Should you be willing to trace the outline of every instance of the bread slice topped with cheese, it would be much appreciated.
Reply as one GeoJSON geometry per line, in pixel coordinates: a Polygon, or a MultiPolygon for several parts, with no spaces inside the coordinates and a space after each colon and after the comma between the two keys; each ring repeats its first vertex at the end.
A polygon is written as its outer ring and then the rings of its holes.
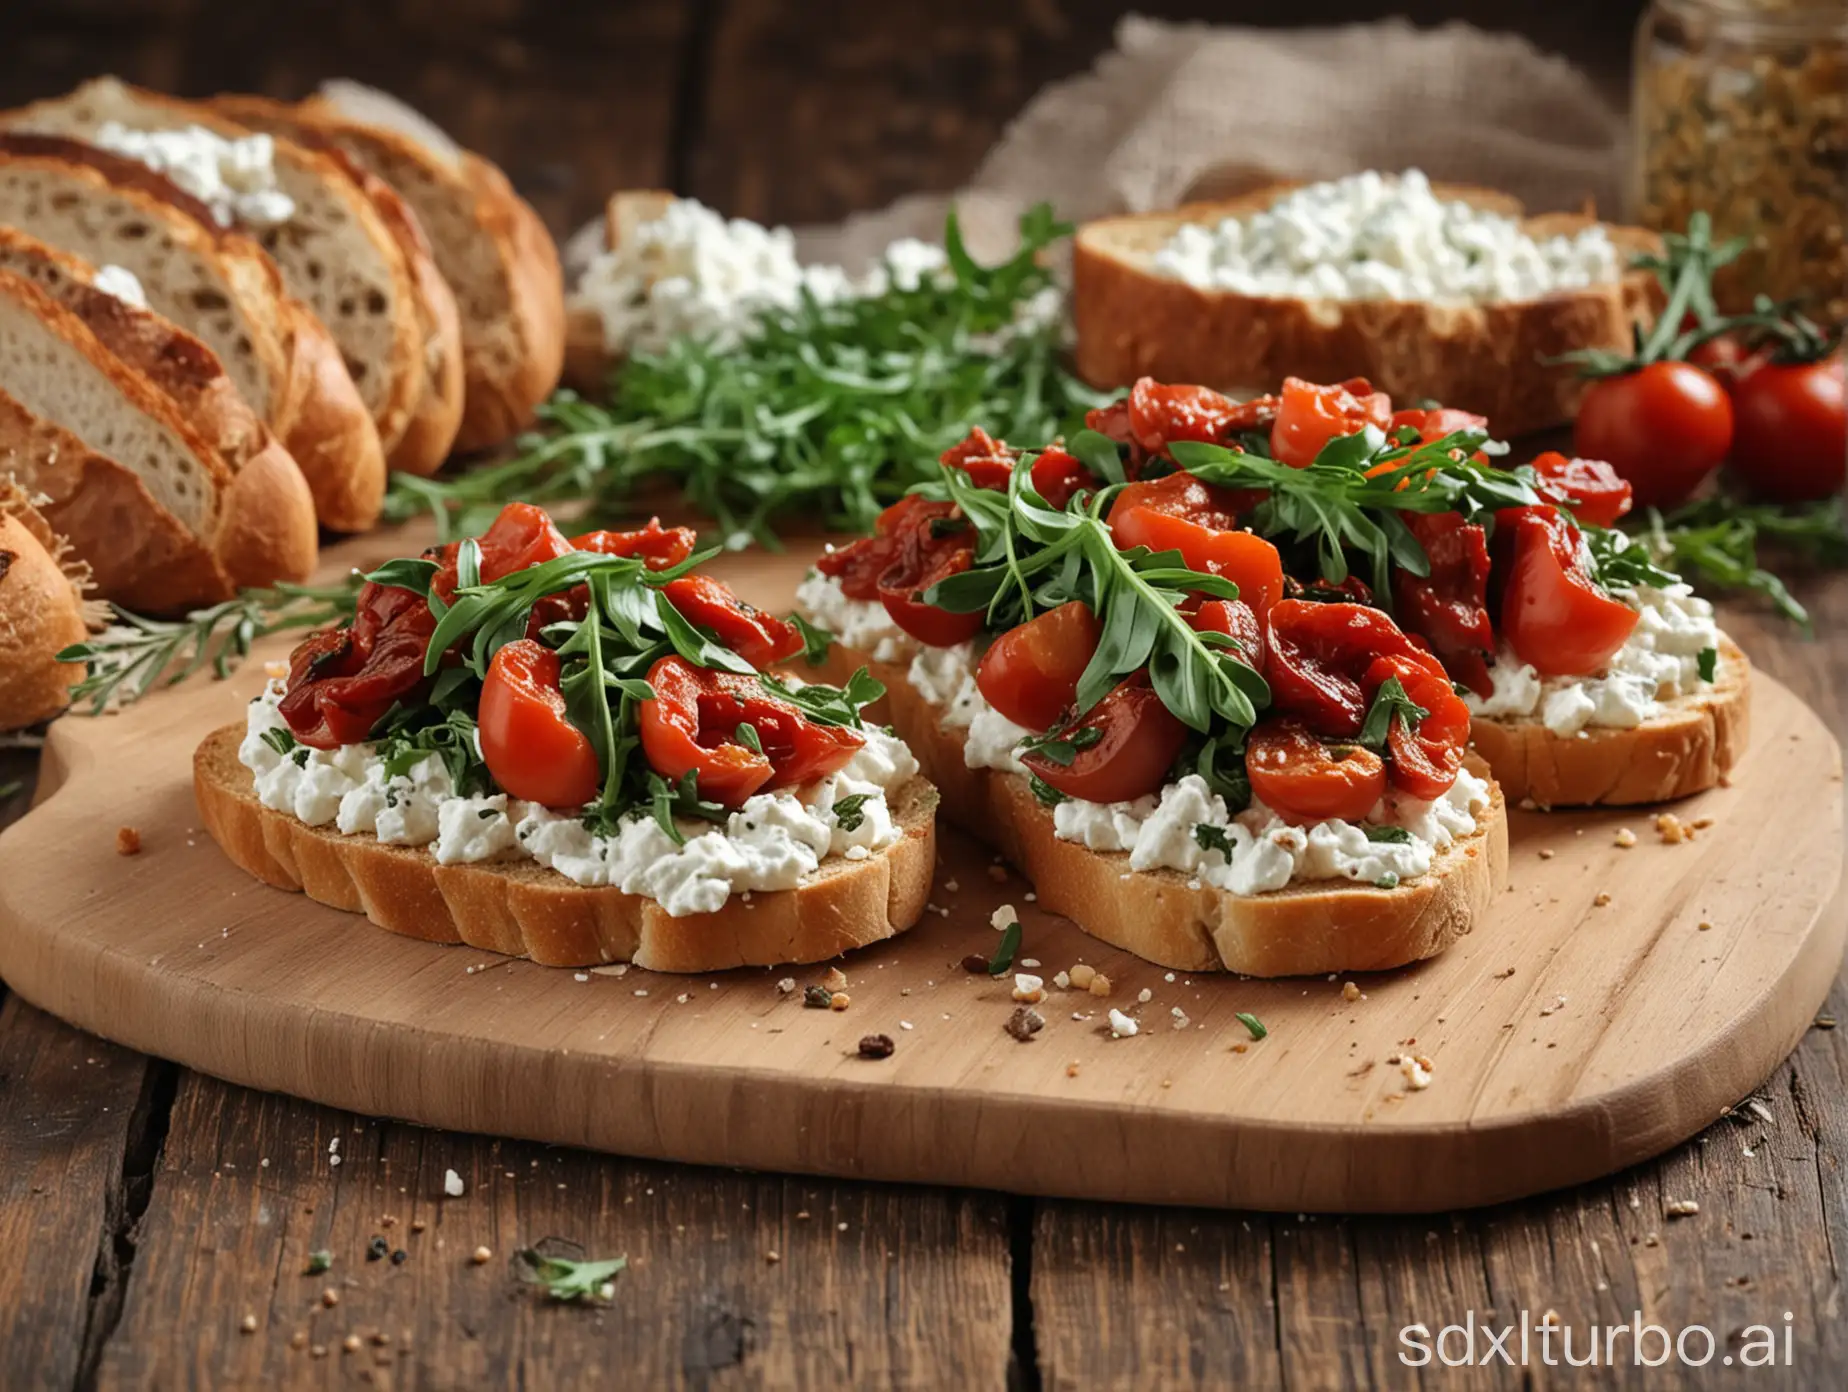
{"type": "Polygon", "coordinates": [[[1466,754],[1469,717],[1438,662],[1376,608],[1285,597],[1279,548],[1233,525],[1225,501],[1180,472],[1160,473],[1101,433],[1083,437],[1082,458],[1057,447],[1026,457],[979,432],[944,457],[940,481],[915,491],[883,514],[876,535],[826,554],[797,594],[804,621],[833,635],[820,675],[865,665],[888,689],[888,717],[942,792],[946,814],[1017,862],[1046,905],[1098,937],[1173,969],[1275,976],[1397,967],[1441,952],[1479,923],[1506,878],[1506,807],[1488,772],[1466,754]]]}
{"type": "MultiPolygon", "coordinates": [[[[441,331],[442,316],[423,302],[441,279],[424,280],[411,262],[420,250],[399,239],[343,162],[328,153],[246,129],[203,104],[186,102],[129,86],[113,78],[98,78],[67,95],[15,110],[0,121],[8,129],[74,138],[143,163],[206,203],[221,224],[245,231],[273,257],[291,294],[313,309],[339,346],[345,366],[375,423],[387,459],[394,467],[427,474],[441,462],[449,441],[437,452],[425,436],[414,453],[404,445],[431,386],[430,334],[441,331]]],[[[459,353],[459,342],[443,344],[442,360],[459,353]]]]}
{"type": "Polygon", "coordinates": [[[85,319],[129,318],[94,302],[80,315],[26,278],[0,268],[0,459],[21,484],[44,499],[39,511],[91,567],[98,593],[127,607],[155,612],[180,610],[230,597],[234,575],[262,576],[265,581],[305,578],[315,553],[312,513],[298,474],[281,454],[247,460],[249,471],[235,470],[174,396],[108,347],[85,319]]]}
{"type": "Polygon", "coordinates": [[[904,744],[862,717],[881,692],[862,672],[836,689],[777,676],[773,669],[804,648],[796,627],[757,611],[698,569],[691,530],[659,526],[566,538],[539,508],[512,503],[483,536],[386,563],[368,577],[351,623],[307,638],[241,722],[212,734],[195,753],[195,794],[207,828],[234,862],[264,881],[367,916],[392,931],[575,967],[622,961],[679,973],[820,960],[906,930],[922,917],[934,868],[935,791],[904,744]]]}
{"type": "Polygon", "coordinates": [[[219,360],[203,343],[147,309],[139,283],[119,266],[99,269],[12,229],[0,226],[0,267],[33,283],[75,314],[110,352],[164,393],[223,463],[229,477],[217,550],[232,585],[260,587],[308,578],[319,550],[314,501],[294,461],[241,397],[219,360]]]}
{"type": "MultiPolygon", "coordinates": [[[[565,347],[565,312],[558,249],[538,215],[490,160],[460,147],[418,113],[383,92],[353,82],[332,81],[289,113],[290,129],[309,128],[325,136],[354,161],[390,184],[414,211],[432,245],[436,265],[453,290],[461,315],[464,411],[455,447],[475,451],[498,445],[532,424],[538,406],[558,384],[565,347]]],[[[258,128],[271,128],[264,120],[250,119],[258,128]]]]}
{"type": "Polygon", "coordinates": [[[149,308],[207,345],[246,401],[282,443],[308,482],[320,523],[336,531],[365,530],[379,517],[386,470],[376,430],[328,332],[311,311],[288,294],[275,264],[251,239],[219,224],[207,206],[139,163],[62,137],[0,132],[0,223],[75,255],[94,267],[119,267],[139,286],[149,308]]]}
{"type": "Polygon", "coordinates": [[[1324,383],[1364,376],[1397,398],[1438,400],[1487,415],[1512,436],[1571,420],[1584,384],[1572,365],[1548,361],[1586,348],[1629,349],[1632,324],[1653,314],[1654,277],[1630,266],[1637,253],[1659,250],[1653,234],[1563,212],[1526,218],[1518,201],[1490,190],[1429,182],[1416,170],[1401,175],[1366,173],[1315,185],[1274,184],[1233,199],[1095,220],[1082,226],[1074,239],[1072,304],[1078,372],[1098,387],[1125,387],[1145,375],[1164,382],[1197,382],[1235,393],[1268,390],[1287,375],[1324,383]]]}

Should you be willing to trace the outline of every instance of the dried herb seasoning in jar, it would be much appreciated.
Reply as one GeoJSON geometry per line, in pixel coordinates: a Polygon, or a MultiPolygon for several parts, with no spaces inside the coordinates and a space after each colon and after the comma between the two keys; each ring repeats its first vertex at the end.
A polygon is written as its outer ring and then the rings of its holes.
{"type": "Polygon", "coordinates": [[[1635,58],[1633,190],[1637,220],[1656,230],[1680,230],[1696,209],[1710,212],[1717,238],[1745,237],[1747,251],[1716,278],[1716,296],[1723,311],[1744,311],[1761,292],[1779,301],[1801,297],[1812,315],[1839,323],[1848,318],[1848,103],[1848,0],[1653,0],[1639,26],[1635,58]]]}

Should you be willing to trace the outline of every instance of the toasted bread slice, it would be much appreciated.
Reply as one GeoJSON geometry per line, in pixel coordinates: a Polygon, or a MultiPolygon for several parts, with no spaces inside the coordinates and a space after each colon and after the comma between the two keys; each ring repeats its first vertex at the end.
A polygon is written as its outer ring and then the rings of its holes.
{"type": "Polygon", "coordinates": [[[1734,643],[1723,637],[1712,689],[1665,701],[1663,713],[1632,729],[1590,728],[1568,738],[1555,735],[1540,720],[1476,716],[1472,723],[1472,741],[1510,800],[1546,808],[1657,803],[1687,797],[1722,783],[1743,752],[1749,737],[1750,663],[1734,643]]]}
{"type": "Polygon", "coordinates": [[[386,229],[397,242],[411,274],[422,341],[424,388],[418,407],[390,455],[389,464],[395,470],[422,475],[434,473],[449,456],[464,415],[464,352],[457,300],[435,259],[432,247],[418,216],[388,181],[355,159],[326,132],[299,117],[296,108],[263,97],[235,95],[214,98],[211,107],[245,128],[279,136],[334,159],[368,198],[386,229]]]}
{"type": "Polygon", "coordinates": [[[1479,922],[1506,880],[1508,856],[1505,802],[1496,787],[1472,834],[1441,852],[1431,872],[1389,891],[1342,880],[1296,882],[1279,891],[1251,896],[1234,895],[1171,870],[1131,872],[1126,852],[1097,852],[1055,836],[1052,812],[1037,800],[1024,777],[996,770],[967,768],[964,758],[965,731],[944,725],[940,712],[909,683],[905,664],[876,662],[837,643],[831,647],[816,679],[840,683],[862,665],[888,688],[884,704],[868,707],[870,717],[890,721],[940,792],[944,814],[960,827],[997,848],[1034,885],[1041,906],[1067,917],[1086,932],[1169,969],[1199,972],[1222,970],[1263,977],[1390,969],[1439,954],[1479,922]]]}
{"type": "Polygon", "coordinates": [[[245,402],[267,423],[306,477],[320,522],[337,531],[362,531],[376,522],[384,491],[385,465],[378,434],[326,330],[307,308],[287,294],[274,262],[246,236],[218,226],[207,208],[140,164],[61,137],[0,133],[0,221],[95,265],[119,265],[138,278],[152,310],[198,338],[214,352],[245,402]]]}
{"type": "MultiPolygon", "coordinates": [[[[579,303],[568,312],[564,362],[564,382],[573,389],[588,394],[601,392],[616,361],[605,345],[602,320],[595,310],[579,303]]],[[[658,219],[674,201],[675,195],[665,190],[626,190],[613,193],[606,202],[604,222],[605,249],[614,251],[642,224],[658,219]]]]}
{"type": "Polygon", "coordinates": [[[58,663],[56,654],[87,636],[84,588],[88,581],[87,569],[67,562],[64,544],[34,506],[27,491],[9,477],[0,475],[0,732],[20,729],[54,716],[68,704],[68,689],[84,676],[83,665],[58,663]]]}
{"type": "Polygon", "coordinates": [[[410,205],[429,237],[438,269],[451,286],[460,309],[464,365],[463,416],[455,447],[471,451],[497,445],[532,423],[536,408],[558,384],[565,350],[565,313],[558,250],[544,224],[493,163],[456,145],[415,112],[381,92],[350,82],[330,82],[296,109],[297,119],[320,130],[351,158],[392,186],[410,205]]]}
{"type": "MultiPolygon", "coordinates": [[[[1398,399],[1428,398],[1488,416],[1503,437],[1553,426],[1571,418],[1586,384],[1574,366],[1542,361],[1577,349],[1628,349],[1632,324],[1650,313],[1657,284],[1649,272],[1631,271],[1614,284],[1565,291],[1535,301],[1460,305],[1394,301],[1267,298],[1197,287],[1155,271],[1154,256],[1183,224],[1209,225],[1261,211],[1298,185],[1276,184],[1230,200],[1188,205],[1169,212],[1107,217],[1082,225],[1074,239],[1072,309],[1076,331],[1075,363],[1081,376],[1098,388],[1128,386],[1143,375],[1241,392],[1274,390],[1285,375],[1325,383],[1362,375],[1398,399]]],[[[1436,195],[1517,217],[1519,202],[1489,190],[1437,183],[1436,195]]],[[[1525,219],[1525,228],[1536,237],[1576,234],[1595,220],[1568,213],[1525,219]]],[[[1606,226],[1621,252],[1656,249],[1656,237],[1640,229],[1606,226]]]]}
{"type": "Polygon", "coordinates": [[[863,860],[827,859],[810,881],[792,890],[752,893],[748,907],[735,898],[717,913],[672,917],[656,901],[608,887],[584,887],[530,860],[441,866],[428,850],[383,844],[367,834],[348,835],[265,808],[255,797],[252,775],[237,759],[245,728],[240,723],[215,731],[199,746],[194,759],[195,795],[207,828],[232,861],[264,882],[367,917],[385,929],[434,942],[460,943],[560,967],[630,961],[649,970],[688,972],[819,961],[904,932],[922,917],[934,871],[936,791],[919,777],[892,794],[893,815],[905,834],[894,845],[863,860]]]}
{"type": "MultiPolygon", "coordinates": [[[[371,202],[338,160],[280,138],[273,143],[277,187],[295,203],[292,216],[275,226],[245,229],[273,257],[291,294],[310,307],[329,331],[377,429],[387,459],[391,461],[420,406],[425,388],[424,340],[415,277],[400,246],[371,202]]],[[[65,96],[36,103],[4,115],[6,128],[92,141],[109,122],[140,132],[172,131],[197,126],[232,140],[252,133],[205,105],[171,98],[106,77],[91,80],[65,96]]]]}
{"type": "Polygon", "coordinates": [[[103,345],[165,393],[221,459],[230,475],[216,546],[218,556],[235,586],[268,586],[280,580],[304,581],[313,570],[319,545],[313,499],[296,464],[240,396],[218,359],[203,343],[157,315],[94,286],[95,267],[10,228],[0,227],[0,267],[34,283],[81,319],[103,345]]]}

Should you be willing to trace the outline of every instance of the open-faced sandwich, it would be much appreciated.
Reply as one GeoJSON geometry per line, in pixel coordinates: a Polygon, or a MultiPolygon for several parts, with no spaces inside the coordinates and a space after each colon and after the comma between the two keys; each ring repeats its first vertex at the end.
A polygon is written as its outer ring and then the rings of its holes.
{"type": "Polygon", "coordinates": [[[1501,793],[1466,753],[1470,716],[1437,658],[1364,596],[1291,586],[1278,547],[1238,524],[1255,497],[1214,488],[1177,469],[1166,442],[1256,423],[1264,407],[1212,421],[1179,395],[1162,398],[1159,439],[1135,413],[1103,412],[1073,445],[1024,456],[978,432],[945,456],[940,478],[890,507],[873,536],[824,555],[797,595],[806,622],[834,634],[823,668],[839,675],[865,664],[888,689],[889,717],[942,791],[947,814],[1011,858],[1033,882],[1042,903],[1095,935],[1169,967],[1270,976],[1393,967],[1439,953],[1479,920],[1506,876],[1506,826],[1501,793]]]}
{"type": "Polygon", "coordinates": [[[511,503],[483,536],[389,563],[369,575],[350,624],[308,637],[240,723],[214,732],[195,753],[195,792],[208,828],[233,861],[254,875],[414,937],[467,944],[559,966],[628,961],[670,972],[819,960],[908,929],[922,915],[933,870],[935,792],[904,743],[862,719],[862,708],[883,693],[864,673],[827,688],[768,671],[804,649],[798,628],[756,610],[698,570],[691,531],[659,526],[566,538],[539,508],[511,503]]]}

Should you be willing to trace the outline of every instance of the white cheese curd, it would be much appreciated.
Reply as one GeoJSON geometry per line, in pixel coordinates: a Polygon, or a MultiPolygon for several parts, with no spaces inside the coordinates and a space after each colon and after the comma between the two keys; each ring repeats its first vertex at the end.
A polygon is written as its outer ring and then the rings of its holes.
{"type": "Polygon", "coordinates": [[[118,265],[106,264],[99,267],[92,281],[92,286],[131,306],[146,310],[148,306],[144,290],[137,277],[130,271],[118,265]]]}
{"type": "Polygon", "coordinates": [[[649,814],[628,816],[611,836],[597,835],[575,811],[561,812],[501,795],[458,796],[442,759],[430,755],[390,780],[375,746],[360,744],[323,752],[298,745],[285,755],[264,739],[265,732],[287,728],[276,709],[284,684],[272,681],[263,696],[250,704],[239,759],[251,772],[262,804],[316,826],[334,823],[343,834],[368,833],[390,844],[428,846],[442,864],[472,863],[525,855],[583,885],[608,885],[656,899],[672,916],[718,911],[733,893],[795,888],[830,856],[859,860],[895,843],[902,836],[885,794],[916,776],[920,766],[903,742],[875,728],[864,730],[865,745],[835,774],[800,790],[757,794],[720,825],[698,820],[676,821],[685,844],[677,844],[649,814]],[[836,810],[849,797],[859,799],[844,812],[836,810]]]}
{"type": "Polygon", "coordinates": [[[1531,300],[1554,292],[1613,282],[1621,276],[1623,260],[1603,228],[1595,225],[1573,236],[1535,239],[1522,229],[1519,220],[1438,196],[1420,170],[1396,175],[1367,172],[1298,189],[1248,217],[1180,227],[1152,258],[1156,272],[1201,288],[1288,298],[1484,303],[1531,300]]]}
{"type": "Polygon", "coordinates": [[[1693,594],[1690,586],[1679,584],[1663,588],[1643,586],[1612,591],[1612,595],[1639,612],[1636,627],[1602,672],[1582,677],[1555,677],[1544,680],[1504,645],[1489,673],[1495,689],[1487,699],[1464,693],[1472,714],[1487,717],[1537,718],[1556,736],[1567,739],[1589,728],[1631,729],[1662,713],[1662,703],[1709,688],[1699,675],[1700,653],[1719,646],[1720,636],[1710,603],[1693,594]]]}
{"type": "Polygon", "coordinates": [[[90,138],[94,145],[145,164],[206,205],[219,225],[266,228],[288,222],[296,212],[294,201],[280,188],[276,175],[274,140],[263,133],[230,139],[197,125],[175,130],[139,131],[112,121],[103,123],[90,138]]]}
{"type": "Polygon", "coordinates": [[[806,619],[829,632],[841,643],[883,662],[895,661],[917,646],[916,641],[899,628],[881,602],[850,599],[844,592],[838,579],[811,570],[796,591],[796,606],[806,619]]]}

